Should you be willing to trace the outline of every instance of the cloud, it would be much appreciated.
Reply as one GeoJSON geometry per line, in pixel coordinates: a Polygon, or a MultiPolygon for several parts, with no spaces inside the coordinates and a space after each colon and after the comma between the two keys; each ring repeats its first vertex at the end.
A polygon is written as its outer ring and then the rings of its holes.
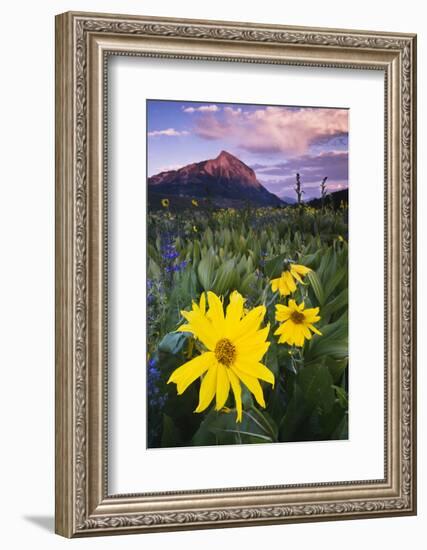
{"type": "Polygon", "coordinates": [[[332,151],[322,153],[318,155],[310,155],[308,154],[297,157],[290,158],[285,162],[278,163],[271,165],[265,165],[257,164],[255,169],[259,176],[264,175],[286,176],[291,174],[293,178],[297,172],[301,174],[301,178],[307,182],[316,182],[327,176],[329,180],[348,180],[348,152],[332,151]]]}
{"type": "Polygon", "coordinates": [[[311,197],[319,195],[320,183],[325,176],[329,179],[326,181],[328,191],[334,191],[348,187],[348,152],[336,151],[315,155],[304,155],[292,158],[284,162],[278,163],[271,165],[257,164],[255,170],[258,178],[270,191],[280,196],[293,195],[294,191],[296,173],[300,173],[302,185],[307,195],[311,197]]]}
{"type": "Polygon", "coordinates": [[[209,140],[216,140],[227,139],[248,152],[269,154],[276,153],[302,155],[308,152],[310,145],[339,136],[345,136],[348,132],[348,111],[343,109],[307,108],[296,109],[287,107],[264,107],[251,111],[244,111],[239,108],[225,107],[219,117],[210,112],[206,113],[197,119],[194,130],[199,137],[209,140]]]}
{"type": "Polygon", "coordinates": [[[156,130],[148,132],[148,137],[165,136],[173,137],[180,136],[184,136],[189,134],[189,132],[184,130],[183,131],[179,131],[173,128],[167,128],[169,129],[160,130],[156,130]]]}
{"type": "Polygon", "coordinates": [[[220,111],[220,109],[217,105],[213,104],[211,105],[204,105],[197,107],[184,107],[182,108],[183,112],[187,113],[202,112],[216,112],[220,111]]]}
{"type": "Polygon", "coordinates": [[[242,108],[238,107],[240,108],[234,109],[233,107],[227,106],[225,107],[224,108],[224,112],[229,115],[234,117],[239,116],[242,114],[242,108]]]}

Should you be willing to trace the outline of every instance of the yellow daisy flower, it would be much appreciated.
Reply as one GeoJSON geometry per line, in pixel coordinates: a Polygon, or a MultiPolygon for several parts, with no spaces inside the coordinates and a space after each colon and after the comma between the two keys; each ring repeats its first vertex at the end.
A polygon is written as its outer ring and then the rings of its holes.
{"type": "Polygon", "coordinates": [[[199,205],[198,201],[194,199],[193,198],[191,202],[193,206],[198,207],[199,205]]]}
{"type": "Polygon", "coordinates": [[[278,342],[303,347],[305,339],[310,340],[312,336],[311,332],[321,335],[321,332],[312,324],[317,322],[322,318],[318,315],[320,307],[305,309],[304,302],[298,305],[295,301],[291,299],[287,306],[280,304],[276,304],[276,320],[282,323],[274,334],[279,336],[278,342]]]}
{"type": "Polygon", "coordinates": [[[161,203],[163,207],[168,208],[170,203],[169,200],[170,199],[164,198],[162,200],[161,198],[161,203]]]}
{"type": "Polygon", "coordinates": [[[272,291],[276,293],[277,289],[282,296],[286,296],[292,293],[297,289],[296,282],[297,281],[304,284],[301,277],[304,276],[312,270],[307,267],[297,264],[289,263],[289,268],[283,272],[280,277],[270,280],[272,291]]]}
{"type": "Polygon", "coordinates": [[[231,389],[234,396],[237,412],[237,421],[242,422],[242,412],[241,382],[247,387],[261,407],[265,407],[263,392],[259,379],[274,385],[274,374],[260,362],[267,351],[270,344],[266,339],[269,332],[269,326],[259,329],[267,309],[263,306],[256,307],[244,314],[244,298],[235,290],[230,297],[225,313],[221,299],[213,292],[207,292],[209,309],[206,309],[206,299],[203,293],[198,304],[193,302],[191,311],[181,312],[187,323],[179,327],[178,331],[189,332],[202,343],[206,350],[174,371],[167,382],[176,384],[178,394],[182,394],[194,381],[204,375],[200,386],[199,403],[194,412],[203,412],[216,396],[215,410],[221,410],[225,405],[231,389]]]}

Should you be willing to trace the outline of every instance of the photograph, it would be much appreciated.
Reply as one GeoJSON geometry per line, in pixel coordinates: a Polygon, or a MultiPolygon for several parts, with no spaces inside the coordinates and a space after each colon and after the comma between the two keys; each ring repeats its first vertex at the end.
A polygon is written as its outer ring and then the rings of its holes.
{"type": "Polygon", "coordinates": [[[348,265],[349,244],[349,108],[331,106],[275,105],[146,99],[146,140],[147,176],[146,181],[147,213],[146,343],[147,351],[146,371],[147,448],[158,448],[344,440],[349,439],[348,265]]]}

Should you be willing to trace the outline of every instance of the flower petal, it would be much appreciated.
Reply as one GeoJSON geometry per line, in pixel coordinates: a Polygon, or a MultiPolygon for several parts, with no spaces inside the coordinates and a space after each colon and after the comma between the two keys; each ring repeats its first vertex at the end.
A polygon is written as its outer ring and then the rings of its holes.
{"type": "Polygon", "coordinates": [[[275,319],[280,322],[285,321],[289,318],[291,314],[291,310],[290,308],[286,306],[281,304],[278,304],[274,307],[276,307],[276,312],[275,319]]]}
{"type": "Polygon", "coordinates": [[[285,272],[286,281],[290,292],[291,293],[295,291],[297,287],[294,279],[291,273],[291,272],[287,271],[289,272],[285,272]]]}
{"type": "Polygon", "coordinates": [[[204,411],[210,404],[212,400],[215,395],[217,387],[217,370],[218,365],[216,361],[209,369],[203,379],[200,387],[199,398],[199,403],[197,407],[194,412],[198,413],[204,411]]]}
{"type": "Polygon", "coordinates": [[[167,383],[173,383],[177,384],[177,393],[182,394],[188,386],[208,370],[215,360],[215,356],[213,352],[205,352],[182,365],[173,371],[173,372],[169,378],[167,383]]]}
{"type": "Polygon", "coordinates": [[[217,334],[220,338],[223,334],[224,330],[224,316],[223,305],[219,297],[212,291],[208,291],[208,295],[209,309],[207,315],[209,319],[215,327],[217,334]]]}
{"type": "Polygon", "coordinates": [[[273,372],[261,363],[253,361],[251,362],[247,362],[240,360],[235,363],[235,366],[241,371],[251,376],[265,381],[269,383],[274,387],[275,382],[275,378],[273,372]]]}
{"type": "Polygon", "coordinates": [[[291,264],[291,271],[294,271],[299,274],[303,276],[312,271],[311,269],[305,266],[298,264],[291,264]]]}
{"type": "Polygon", "coordinates": [[[227,333],[227,335],[231,333],[239,323],[239,322],[243,314],[244,301],[245,301],[241,294],[236,291],[233,291],[230,296],[229,305],[227,306],[225,322],[227,333]]]}
{"type": "Polygon", "coordinates": [[[200,296],[199,307],[200,311],[204,316],[206,312],[206,297],[204,292],[202,292],[200,296]]]}
{"type": "Polygon", "coordinates": [[[230,388],[230,381],[226,371],[226,367],[222,364],[218,364],[217,371],[217,378],[216,401],[216,410],[221,410],[224,406],[227,400],[229,394],[230,388]]]}
{"type": "Polygon", "coordinates": [[[323,334],[315,327],[311,324],[307,326],[310,327],[308,328],[316,334],[321,335],[323,334]]]}
{"type": "Polygon", "coordinates": [[[265,306],[258,306],[253,309],[246,315],[241,320],[238,324],[235,329],[230,336],[236,344],[241,339],[243,339],[251,335],[259,329],[259,327],[265,316],[266,310],[265,306]]]}
{"type": "Polygon", "coordinates": [[[210,321],[203,315],[197,312],[185,312],[188,314],[184,317],[188,317],[192,320],[188,324],[184,324],[178,327],[177,331],[182,332],[187,332],[191,333],[199,340],[210,350],[214,349],[217,341],[216,332],[210,321]]]}
{"type": "Polygon", "coordinates": [[[281,278],[280,277],[278,278],[272,279],[270,282],[272,290],[272,292],[277,292],[275,291],[279,290],[281,278]]]}
{"type": "Polygon", "coordinates": [[[288,307],[293,311],[298,311],[298,307],[295,300],[294,299],[290,299],[288,303],[288,307]]]}
{"type": "Polygon", "coordinates": [[[254,377],[247,374],[235,366],[230,367],[236,375],[245,385],[254,396],[256,400],[261,407],[265,408],[265,403],[262,389],[258,379],[254,377]]]}
{"type": "Polygon", "coordinates": [[[294,326],[294,344],[299,347],[302,347],[304,344],[304,330],[305,328],[303,324],[299,324],[294,326]]]}
{"type": "Polygon", "coordinates": [[[236,417],[237,422],[242,422],[242,407],[241,388],[239,380],[235,374],[229,367],[226,372],[227,372],[235,400],[237,413],[237,419],[236,417]]]}

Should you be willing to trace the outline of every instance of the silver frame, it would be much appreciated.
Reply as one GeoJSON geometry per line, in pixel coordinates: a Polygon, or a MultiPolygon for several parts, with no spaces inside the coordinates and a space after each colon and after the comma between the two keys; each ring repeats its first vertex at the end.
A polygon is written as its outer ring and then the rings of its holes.
{"type": "Polygon", "coordinates": [[[416,170],[416,36],[409,34],[323,29],[69,12],[56,17],[56,430],[56,532],[67,537],[170,530],[416,514],[416,424],[415,420],[416,288],[415,180],[416,170]],[[385,479],[356,482],[308,484],[109,496],[107,484],[107,428],[106,253],[107,58],[111,55],[131,55],[235,62],[256,63],[291,64],[302,66],[361,68],[385,71],[385,171],[386,199],[385,212],[386,348],[385,381],[385,479]]]}

